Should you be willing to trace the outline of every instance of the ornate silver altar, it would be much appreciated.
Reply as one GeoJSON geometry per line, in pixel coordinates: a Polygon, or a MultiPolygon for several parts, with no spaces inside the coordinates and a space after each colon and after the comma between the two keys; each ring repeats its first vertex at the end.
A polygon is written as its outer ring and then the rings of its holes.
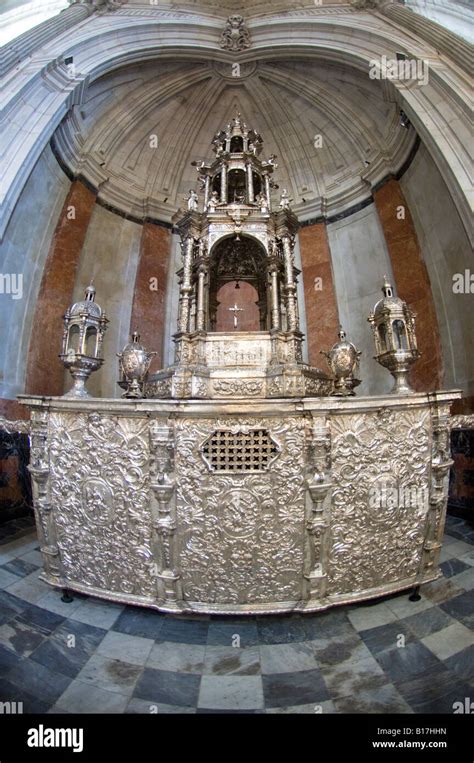
{"type": "Polygon", "coordinates": [[[203,192],[203,212],[198,211],[198,195],[191,190],[187,199],[187,212],[178,211],[173,220],[181,237],[183,267],[178,273],[180,300],[177,332],[174,336],[176,353],[174,365],[153,375],[145,385],[145,396],[149,398],[224,398],[236,396],[272,398],[331,394],[334,380],[322,371],[303,363],[301,346],[303,338],[300,328],[296,290],[299,272],[294,263],[294,246],[298,222],[289,205],[288,192],[282,191],[278,211],[272,212],[271,188],[277,188],[271,177],[276,166],[274,154],[266,160],[259,159],[263,144],[261,136],[242,121],[238,114],[212,141],[215,159],[211,163],[195,162],[203,192]],[[219,331],[217,326],[218,292],[221,286],[241,280],[253,285],[258,295],[259,331],[237,331],[237,314],[243,310],[236,304],[230,309],[234,311],[234,332],[219,331]]]}
{"type": "MultiPolygon", "coordinates": [[[[296,286],[299,273],[294,262],[294,239],[298,226],[287,189],[282,190],[277,211],[272,211],[274,156],[261,161],[262,138],[237,117],[213,138],[215,160],[196,164],[204,195],[202,212],[197,192],[189,190],[186,212],[179,211],[174,222],[181,236],[184,266],[178,271],[179,307],[175,364],[146,378],[150,354],[137,341],[123,350],[121,361],[131,399],[20,398],[31,410],[31,463],[36,519],[44,564],[43,579],[55,586],[170,612],[256,613],[318,610],[419,585],[439,577],[438,563],[445,518],[449,467],[449,407],[460,392],[397,394],[367,398],[352,398],[358,350],[343,335],[329,353],[331,376],[303,362],[296,286]],[[253,290],[255,326],[241,330],[240,283],[253,290]],[[233,330],[222,330],[218,311],[222,305],[233,315],[233,330]]],[[[417,353],[411,312],[390,293],[374,312],[375,340],[389,338],[377,357],[394,373],[404,372],[417,353]],[[396,328],[400,347],[389,339],[396,328]]]]}
{"type": "Polygon", "coordinates": [[[152,607],[169,612],[253,613],[258,612],[313,611],[418,585],[439,577],[438,561],[444,524],[449,466],[449,405],[459,392],[384,397],[241,401],[183,401],[69,400],[65,398],[21,398],[32,410],[30,469],[34,485],[36,517],[44,563],[43,579],[54,585],[117,601],[152,607]]]}

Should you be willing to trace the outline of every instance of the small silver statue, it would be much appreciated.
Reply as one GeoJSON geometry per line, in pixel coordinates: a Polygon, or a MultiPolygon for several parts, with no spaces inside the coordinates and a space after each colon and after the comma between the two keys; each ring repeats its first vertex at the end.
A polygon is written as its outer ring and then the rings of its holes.
{"type": "Polygon", "coordinates": [[[99,305],[94,301],[96,292],[92,282],[85,291],[84,300],[75,303],[68,308],[64,316],[64,325],[62,347],[62,351],[59,356],[65,366],[70,372],[74,380],[73,387],[63,396],[68,397],[86,398],[90,397],[84,385],[91,373],[101,367],[104,361],[102,354],[102,343],[108,320],[99,305]]]}
{"type": "Polygon", "coordinates": [[[208,211],[211,212],[215,212],[218,202],[219,204],[219,199],[217,191],[213,191],[210,198],[208,202],[208,211]]]}
{"type": "Polygon", "coordinates": [[[334,376],[334,391],[332,394],[336,396],[351,396],[355,395],[354,388],[360,384],[360,380],[354,378],[354,372],[359,363],[361,353],[354,345],[346,339],[346,333],[340,325],[339,335],[339,341],[333,346],[329,352],[323,351],[319,351],[326,357],[329,368],[334,376]]]}
{"type": "Polygon", "coordinates": [[[143,398],[143,385],[147,375],[152,359],[157,353],[155,352],[148,352],[140,343],[140,336],[136,330],[131,337],[131,342],[126,345],[121,353],[116,353],[119,360],[120,369],[123,377],[119,384],[126,391],[121,397],[128,398],[143,398]]]}
{"type": "Polygon", "coordinates": [[[271,154],[268,160],[263,161],[262,163],[262,167],[268,168],[269,167],[273,167],[271,168],[275,169],[279,166],[278,165],[274,160],[278,157],[274,154],[271,154]]]}
{"type": "Polygon", "coordinates": [[[195,190],[190,190],[187,200],[188,211],[197,211],[198,209],[198,196],[195,190]]]}
{"type": "Polygon", "coordinates": [[[282,209],[289,209],[290,207],[290,203],[292,200],[290,197],[287,189],[283,189],[282,192],[280,200],[279,207],[282,209]]]}
{"type": "Polygon", "coordinates": [[[268,202],[265,194],[263,193],[259,193],[256,198],[256,201],[262,213],[268,213],[268,202]]]}

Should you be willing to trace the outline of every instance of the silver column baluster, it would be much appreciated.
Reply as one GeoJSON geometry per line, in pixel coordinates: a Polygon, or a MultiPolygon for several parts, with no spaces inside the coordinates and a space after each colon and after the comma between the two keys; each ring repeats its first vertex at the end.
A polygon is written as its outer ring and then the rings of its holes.
{"type": "Polygon", "coordinates": [[[298,331],[298,321],[296,307],[296,286],[294,281],[293,264],[293,254],[290,236],[286,235],[282,238],[284,256],[286,289],[288,324],[288,331],[298,331]]]}

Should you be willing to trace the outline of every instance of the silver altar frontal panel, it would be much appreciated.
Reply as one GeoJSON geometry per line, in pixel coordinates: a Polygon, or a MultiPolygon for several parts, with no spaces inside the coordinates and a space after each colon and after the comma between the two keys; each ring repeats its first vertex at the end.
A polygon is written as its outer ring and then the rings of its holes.
{"type": "Polygon", "coordinates": [[[371,598],[436,579],[446,508],[449,467],[449,406],[461,393],[453,392],[362,398],[320,398],[204,400],[123,400],[20,397],[31,408],[31,463],[36,517],[44,565],[43,579],[53,585],[109,599],[172,612],[254,613],[319,610],[338,604],[371,598]]]}

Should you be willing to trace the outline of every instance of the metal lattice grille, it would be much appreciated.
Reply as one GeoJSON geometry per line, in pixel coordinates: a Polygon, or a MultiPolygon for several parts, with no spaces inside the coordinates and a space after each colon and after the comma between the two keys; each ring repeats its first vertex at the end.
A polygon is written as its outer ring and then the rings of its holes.
{"type": "Polygon", "coordinates": [[[227,430],[217,430],[204,444],[202,448],[203,456],[212,471],[264,471],[279,452],[278,446],[272,439],[267,431],[263,429],[256,429],[245,432],[234,432],[227,430]]]}

